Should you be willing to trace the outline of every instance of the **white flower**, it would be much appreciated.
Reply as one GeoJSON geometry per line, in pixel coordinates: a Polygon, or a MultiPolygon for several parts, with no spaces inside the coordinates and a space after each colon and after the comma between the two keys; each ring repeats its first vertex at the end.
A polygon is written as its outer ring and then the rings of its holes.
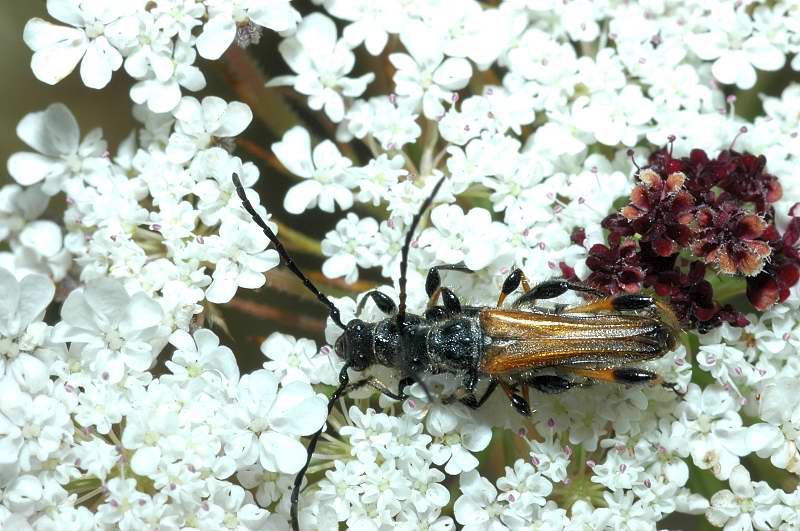
{"type": "Polygon", "coordinates": [[[478,460],[471,453],[480,451],[487,447],[492,437],[491,428],[487,425],[464,421],[453,415],[445,412],[440,408],[434,408],[429,414],[426,421],[426,425],[430,434],[435,437],[430,446],[433,462],[438,465],[446,464],[445,473],[454,475],[473,470],[478,466],[478,460]]]}
{"type": "Polygon", "coordinates": [[[476,470],[460,474],[459,488],[463,494],[455,502],[453,511],[456,521],[463,524],[463,531],[504,531],[508,529],[501,521],[501,517],[505,509],[506,505],[497,500],[497,489],[485,478],[481,477],[476,470]]]}
{"type": "Polygon", "coordinates": [[[690,384],[685,399],[685,405],[680,422],[686,426],[693,463],[702,469],[710,469],[718,479],[727,479],[735,466],[739,464],[739,456],[747,455],[751,450],[747,445],[747,428],[742,426],[742,420],[736,412],[733,400],[729,394],[717,384],[711,385],[702,390],[695,384],[690,384]]]}
{"type": "Polygon", "coordinates": [[[357,195],[357,200],[364,203],[371,202],[373,206],[377,206],[389,197],[392,186],[398,183],[400,177],[407,175],[408,171],[404,167],[405,161],[401,155],[396,155],[390,158],[387,154],[382,154],[375,158],[371,159],[365,167],[351,169],[349,173],[353,178],[358,180],[357,184],[359,188],[357,195]]]}
{"type": "Polygon", "coordinates": [[[239,371],[234,354],[227,346],[220,346],[218,336],[211,331],[203,328],[195,331],[191,336],[184,330],[177,330],[170,336],[169,341],[176,349],[170,361],[166,361],[166,365],[177,379],[185,380],[201,377],[212,382],[222,376],[226,381],[222,382],[227,388],[227,384],[235,384],[239,379],[239,371]]]}
{"type": "Polygon", "coordinates": [[[168,64],[168,75],[164,74],[160,77],[154,72],[146,72],[139,78],[140,80],[131,87],[130,94],[131,99],[137,103],[146,103],[148,108],[155,113],[166,113],[171,111],[179,104],[181,97],[181,87],[194,92],[205,88],[206,84],[205,78],[198,67],[194,65],[197,53],[193,47],[180,41],[174,44],[174,49],[164,59],[168,64]]]}
{"type": "Polygon", "coordinates": [[[55,328],[52,340],[85,344],[83,354],[92,360],[90,365],[93,372],[110,383],[118,383],[124,376],[126,371],[147,371],[167,340],[167,332],[161,324],[163,314],[160,306],[145,294],[140,292],[130,296],[116,279],[99,279],[87,284],[85,288],[75,290],[68,296],[61,309],[62,320],[55,328]]]}
{"type": "Polygon", "coordinates": [[[279,388],[277,377],[264,370],[258,370],[242,377],[238,386],[237,395],[246,429],[240,436],[239,440],[232,440],[229,444],[242,444],[243,454],[256,458],[266,470],[288,474],[295,474],[305,464],[306,450],[297,438],[302,435],[309,435],[317,430],[324,422],[327,415],[327,400],[321,395],[316,395],[310,385],[303,382],[295,381],[279,388]]]}
{"type": "Polygon", "coordinates": [[[441,205],[431,210],[431,221],[435,228],[426,229],[418,239],[419,246],[430,248],[438,261],[447,264],[463,263],[472,270],[480,270],[496,257],[505,239],[502,225],[492,221],[490,213],[483,208],[473,208],[465,215],[458,205],[441,205]]]}
{"type": "Polygon", "coordinates": [[[430,119],[440,119],[444,114],[445,110],[442,102],[453,102],[453,91],[463,89],[467,84],[472,74],[471,64],[465,59],[452,57],[445,59],[442,49],[442,43],[421,23],[414,23],[401,33],[401,40],[410,54],[394,53],[388,57],[397,70],[394,76],[397,96],[409,99],[412,106],[416,108],[421,104],[424,115],[430,119]]]}
{"type": "Polygon", "coordinates": [[[505,475],[497,480],[497,486],[501,493],[497,499],[509,503],[509,509],[515,512],[517,516],[527,519],[532,520],[537,506],[545,506],[546,498],[553,490],[552,484],[538,473],[531,464],[519,459],[514,462],[513,468],[505,466],[505,475]]]}
{"type": "Polygon", "coordinates": [[[141,504],[145,504],[148,496],[137,489],[137,483],[135,479],[116,477],[108,481],[105,486],[108,492],[107,502],[100,505],[97,509],[97,522],[122,529],[134,529],[143,525],[143,522],[136,517],[132,509],[141,504]]]}
{"type": "Polygon", "coordinates": [[[375,462],[379,453],[386,458],[388,449],[393,444],[393,426],[397,423],[397,419],[382,413],[377,413],[369,407],[364,413],[353,405],[348,411],[352,425],[344,426],[339,430],[340,435],[349,438],[351,453],[364,463],[375,462]]]}
{"type": "Polygon", "coordinates": [[[39,153],[21,152],[13,154],[8,161],[8,171],[17,182],[26,186],[34,184],[44,180],[42,190],[50,195],[54,195],[63,188],[65,180],[77,176],[88,177],[106,171],[108,162],[104,157],[106,150],[106,145],[102,138],[102,132],[98,129],[91,131],[81,143],[77,120],[66,106],[60,103],[53,103],[44,110],[27,114],[17,125],[17,135],[29,146],[39,153]]]}
{"type": "Polygon", "coordinates": [[[368,52],[374,56],[380,54],[386,45],[389,33],[398,33],[407,23],[407,15],[400,1],[392,0],[387,0],[379,2],[374,2],[370,0],[333,0],[326,4],[326,9],[335,17],[353,22],[344,27],[343,38],[352,49],[363,42],[368,52]]]}
{"type": "Polygon", "coordinates": [[[37,357],[36,349],[43,343],[46,327],[41,321],[45,310],[52,300],[55,290],[53,283],[46,277],[39,275],[28,275],[19,281],[10,273],[0,267],[0,293],[4,294],[0,302],[0,375],[10,375],[28,392],[39,392],[48,382],[48,367],[37,357]]]}
{"type": "Polygon", "coordinates": [[[352,165],[350,160],[342,156],[333,142],[326,140],[317,145],[312,152],[309,131],[298,126],[287,131],[280,142],[273,144],[272,150],[285,167],[294,174],[307,179],[291,188],[284,197],[284,207],[289,213],[298,214],[317,205],[322,211],[334,212],[334,204],[338,204],[341,209],[349,209],[353,203],[353,194],[348,188],[350,183],[345,171],[352,165]]]}
{"type": "Polygon", "coordinates": [[[777,494],[765,481],[751,482],[748,470],[743,465],[737,465],[731,473],[729,483],[732,490],[722,490],[715,493],[711,499],[711,505],[706,512],[706,517],[713,525],[723,527],[727,531],[753,529],[765,530],[774,529],[780,519],[782,509],[780,505],[776,505],[777,494]]]}
{"type": "Polygon", "coordinates": [[[761,392],[759,404],[759,417],[767,422],[753,424],[748,429],[748,446],[762,458],[769,457],[773,465],[795,473],[800,469],[800,454],[797,449],[800,442],[800,397],[794,392],[795,384],[795,378],[779,378],[768,383],[761,392]]]}
{"type": "Polygon", "coordinates": [[[653,102],[644,96],[640,88],[634,85],[626,85],[619,93],[606,91],[590,96],[582,96],[576,99],[574,105],[576,124],[581,130],[592,133],[599,143],[615,147],[619,143],[631,147],[635,145],[644,131],[644,125],[650,121],[654,114],[655,108],[653,102]]]}
{"type": "Polygon", "coordinates": [[[368,504],[376,504],[378,513],[387,512],[395,516],[400,511],[402,502],[407,499],[411,492],[411,481],[402,472],[396,468],[396,463],[394,459],[388,459],[382,463],[368,463],[365,467],[365,478],[362,484],[362,502],[368,504]]]}
{"type": "Polygon", "coordinates": [[[722,83],[731,84],[735,83],[739,89],[748,89],[753,87],[756,81],[755,67],[761,70],[770,71],[778,70],[784,65],[785,57],[781,50],[769,41],[767,37],[753,30],[752,20],[745,10],[724,4],[719,4],[703,22],[708,25],[706,32],[690,34],[688,43],[694,53],[702,60],[715,60],[712,66],[713,76],[722,83]]]}
{"type": "Polygon", "coordinates": [[[63,442],[69,442],[74,431],[74,427],[64,404],[45,394],[30,395],[22,390],[12,378],[0,378],[0,465],[10,465],[24,472],[30,471],[34,467],[38,468],[60,448],[63,442]]]}
{"type": "Polygon", "coordinates": [[[80,2],[73,0],[47,0],[47,11],[55,18],[73,27],[59,26],[38,18],[31,19],[26,24],[23,37],[25,42],[34,52],[31,64],[32,70],[38,79],[49,84],[55,84],[72,72],[77,64],[81,62],[81,79],[87,87],[98,89],[105,87],[111,79],[112,72],[117,70],[122,64],[122,51],[132,44],[137,33],[138,25],[135,17],[131,12],[136,8],[130,3],[80,2]]]}
{"type": "Polygon", "coordinates": [[[215,139],[233,137],[241,133],[250,123],[253,117],[252,112],[246,104],[236,101],[227,103],[219,97],[211,96],[203,98],[202,103],[193,97],[186,96],[181,99],[180,103],[173,112],[176,119],[175,132],[171,135],[165,152],[173,162],[182,163],[189,161],[197,151],[208,148],[215,139]]]}
{"type": "Polygon", "coordinates": [[[208,10],[208,20],[203,26],[203,32],[198,36],[196,45],[198,51],[202,57],[213,60],[218,59],[232,43],[236,35],[237,27],[251,22],[278,32],[282,32],[294,29],[300,19],[300,15],[290,4],[290,0],[204,0],[208,10]]]}
{"type": "Polygon", "coordinates": [[[308,104],[311,109],[318,110],[324,109],[327,116],[334,122],[339,122],[344,118],[345,110],[343,97],[358,97],[365,91],[366,85],[374,79],[374,73],[369,73],[357,78],[345,77],[353,68],[355,57],[345,41],[337,39],[337,31],[334,23],[331,19],[320,13],[312,13],[303,19],[294,35],[280,43],[279,50],[283,58],[297,75],[274,78],[267,84],[271,86],[290,84],[300,93],[309,96],[308,104]]]}
{"type": "Polygon", "coordinates": [[[325,347],[319,352],[313,340],[302,338],[296,339],[290,335],[274,332],[260,346],[261,352],[270,360],[263,363],[264,368],[279,377],[284,385],[292,381],[301,381],[309,383],[322,383],[333,384],[337,382],[338,372],[331,359],[336,357],[332,349],[325,347]]]}
{"type": "Polygon", "coordinates": [[[378,222],[373,218],[359,219],[354,213],[348,213],[346,217],[338,222],[335,230],[327,233],[321,244],[322,253],[329,258],[322,264],[322,271],[324,275],[330,278],[344,277],[345,282],[352,283],[358,279],[358,268],[366,268],[373,267],[377,262],[377,258],[371,250],[371,245],[378,232],[378,222]]]}
{"type": "Polygon", "coordinates": [[[267,236],[253,223],[249,223],[233,218],[226,218],[219,227],[219,236],[212,236],[206,239],[216,263],[211,283],[206,290],[206,297],[210,302],[223,303],[230,301],[239,287],[253,289],[263,286],[266,280],[264,273],[278,265],[280,260],[277,252],[273,249],[266,249],[269,243],[267,236]]]}
{"type": "Polygon", "coordinates": [[[412,490],[408,500],[414,507],[417,512],[424,513],[444,507],[448,504],[450,497],[449,492],[445,486],[439,483],[445,479],[445,475],[439,470],[435,468],[430,468],[426,465],[419,466],[412,462],[408,462],[406,466],[406,474],[412,481],[412,490]]]}
{"type": "Polygon", "coordinates": [[[47,207],[49,197],[41,191],[40,187],[34,186],[23,188],[15,184],[9,184],[0,188],[0,242],[16,235],[25,227],[26,223],[39,217],[47,207]]]}

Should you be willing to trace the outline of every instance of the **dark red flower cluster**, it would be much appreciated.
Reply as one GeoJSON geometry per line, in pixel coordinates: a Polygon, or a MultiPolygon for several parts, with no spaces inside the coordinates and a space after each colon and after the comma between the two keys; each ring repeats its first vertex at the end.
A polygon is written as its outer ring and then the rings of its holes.
{"type": "Polygon", "coordinates": [[[671,146],[651,154],[646,167],[636,172],[639,182],[632,192],[629,204],[603,221],[603,226],[608,232],[607,245],[597,244],[590,248],[586,264],[592,271],[586,282],[609,294],[637,291],[643,287],[652,288],[661,297],[669,297],[683,325],[705,331],[725,321],[737,326],[748,324],[743,315],[729,306],[720,306],[715,300],[712,284],[705,277],[711,265],[719,274],[744,276],[747,284],[746,296],[756,309],[763,310],[788,297],[789,289],[800,280],[800,253],[797,246],[800,235],[800,204],[790,211],[790,222],[782,234],[776,229],[774,210],[771,204],[782,197],[782,189],[777,177],[766,172],[766,157],[726,150],[711,160],[703,150],[692,150],[688,157],[673,158],[671,146]]]}

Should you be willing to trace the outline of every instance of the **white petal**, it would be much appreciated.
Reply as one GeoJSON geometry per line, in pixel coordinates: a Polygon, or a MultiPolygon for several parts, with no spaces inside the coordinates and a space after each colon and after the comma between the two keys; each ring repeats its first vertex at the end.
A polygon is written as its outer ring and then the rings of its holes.
{"type": "Polygon", "coordinates": [[[754,494],[754,490],[748,470],[743,465],[736,465],[733,469],[730,476],[729,483],[732,491],[740,497],[751,498],[754,494]]]}
{"type": "Polygon", "coordinates": [[[30,393],[44,392],[49,380],[49,373],[48,369],[42,361],[28,354],[24,353],[18,356],[10,365],[10,371],[23,390],[30,393]]]}
{"type": "Polygon", "coordinates": [[[53,282],[48,278],[42,275],[35,274],[24,277],[19,283],[20,296],[19,305],[17,309],[19,320],[26,325],[33,322],[45,309],[52,301],[55,290],[53,282]]]}
{"type": "Polygon", "coordinates": [[[157,447],[143,447],[136,450],[131,460],[131,468],[137,475],[146,476],[153,474],[156,470],[161,458],[161,450],[157,447]]]}
{"type": "Polygon", "coordinates": [[[28,224],[21,232],[19,236],[21,244],[33,250],[38,254],[45,257],[53,257],[61,250],[63,242],[61,228],[56,224],[50,221],[42,220],[36,220],[28,224]]]}
{"type": "Polygon", "coordinates": [[[27,22],[23,31],[23,39],[27,46],[35,52],[46,48],[59,47],[78,47],[79,43],[83,42],[87,42],[84,32],[78,29],[53,24],[40,18],[32,18],[27,22]]]}
{"type": "Polygon", "coordinates": [[[52,174],[60,173],[64,166],[55,159],[31,152],[19,152],[11,155],[8,160],[7,165],[8,172],[20,185],[29,186],[39,182],[52,174]]]}
{"type": "Polygon", "coordinates": [[[356,269],[356,261],[355,257],[349,254],[339,253],[327,259],[322,266],[322,273],[328,278],[337,278],[346,276],[356,269]]]}
{"type": "Polygon", "coordinates": [[[169,336],[169,343],[173,345],[178,350],[190,352],[194,352],[198,351],[195,341],[189,333],[183,330],[176,330],[169,336]]]}
{"type": "Polygon", "coordinates": [[[252,120],[253,116],[252,112],[249,106],[243,103],[236,101],[232,101],[227,107],[220,118],[221,126],[214,132],[215,136],[224,137],[231,137],[239,134],[246,129],[252,120]]]}
{"type": "Polygon", "coordinates": [[[95,281],[87,286],[85,292],[86,302],[96,314],[105,318],[109,323],[116,324],[120,322],[123,318],[130,298],[120,282],[109,278],[104,278],[95,281]]]}
{"type": "Polygon", "coordinates": [[[85,25],[86,22],[81,9],[77,0],[47,0],[47,12],[53,17],[60,21],[77,27],[85,25]]]}
{"type": "Polygon", "coordinates": [[[5,269],[0,268],[0,291],[3,295],[0,299],[0,322],[7,321],[15,316],[19,302],[20,292],[20,286],[15,276],[5,269]]]}
{"type": "Polygon", "coordinates": [[[786,57],[777,47],[773,45],[762,35],[753,35],[745,44],[743,49],[748,55],[749,61],[757,68],[764,71],[776,71],[783,67],[786,57]]]}
{"type": "Polygon", "coordinates": [[[277,32],[282,32],[294,29],[301,20],[300,14],[287,2],[285,4],[273,2],[271,5],[256,5],[248,9],[248,16],[252,21],[261,26],[267,27],[277,32]]]}
{"type": "Polygon", "coordinates": [[[130,299],[126,306],[126,318],[120,325],[120,331],[125,332],[131,330],[140,330],[152,327],[161,323],[163,317],[163,313],[160,305],[144,293],[140,292],[134,295],[130,299]]]}
{"type": "Polygon", "coordinates": [[[199,54],[205,59],[216,60],[225,52],[233,41],[236,33],[236,27],[234,22],[231,18],[221,15],[210,19],[203,27],[203,31],[197,39],[196,46],[199,54]]]}
{"type": "Polygon", "coordinates": [[[174,132],[170,137],[165,151],[169,160],[176,163],[184,163],[189,161],[194,156],[197,151],[197,145],[194,141],[193,138],[178,132],[174,132]]]}
{"type": "Polygon", "coordinates": [[[78,123],[71,111],[62,103],[53,103],[43,111],[27,114],[18,124],[16,130],[18,136],[27,144],[43,154],[53,156],[76,153],[80,142],[80,135],[78,123]]]}
{"type": "Polygon", "coordinates": [[[306,453],[305,448],[298,440],[283,434],[271,431],[260,434],[259,438],[260,446],[260,462],[262,467],[269,471],[276,472],[281,472],[287,474],[294,474],[300,470],[304,464],[306,459],[306,453]]]}
{"type": "Polygon", "coordinates": [[[318,54],[332,51],[336,45],[337,37],[337,31],[334,22],[328,17],[320,13],[311,13],[303,19],[295,35],[295,37],[309,54],[318,54]]]}
{"type": "Polygon", "coordinates": [[[206,290],[206,298],[209,302],[216,303],[227,303],[232,299],[236,292],[238,286],[233,279],[221,275],[215,274],[213,278],[212,282],[206,290]]]}
{"type": "Polygon", "coordinates": [[[272,145],[272,151],[286,168],[292,173],[301,177],[311,177],[314,169],[311,160],[310,135],[305,129],[299,126],[295,126],[286,132],[280,142],[278,142],[272,145]]]}
{"type": "MultiPolygon", "coordinates": [[[[321,170],[324,169],[334,168],[341,165],[344,159],[335,144],[329,140],[325,140],[314,148],[312,157],[313,163],[316,168],[321,170]]],[[[338,175],[330,175],[330,177],[335,177],[338,175]]]]}
{"type": "Polygon", "coordinates": [[[117,51],[109,46],[104,46],[101,39],[95,39],[87,48],[81,66],[80,71],[82,80],[87,87],[98,89],[105,87],[110,81],[112,76],[112,65],[119,61],[121,64],[121,57],[117,51]]]}
{"type": "Polygon", "coordinates": [[[305,180],[289,189],[284,199],[283,205],[285,210],[292,214],[300,214],[310,207],[310,205],[318,199],[322,187],[318,181],[312,180],[305,180]]]}
{"type": "Polygon", "coordinates": [[[466,86],[472,74],[472,69],[470,63],[466,59],[460,58],[449,58],[434,72],[433,81],[437,84],[450,90],[458,90],[466,86]]]}

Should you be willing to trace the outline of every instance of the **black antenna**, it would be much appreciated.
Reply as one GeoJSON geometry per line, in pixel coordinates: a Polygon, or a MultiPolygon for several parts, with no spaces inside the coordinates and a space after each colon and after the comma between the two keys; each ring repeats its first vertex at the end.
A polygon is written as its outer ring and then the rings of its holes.
{"type": "MultiPolygon", "coordinates": [[[[307,459],[304,465],[298,472],[295,478],[293,490],[291,496],[291,523],[293,531],[299,531],[298,510],[298,503],[300,490],[302,482],[308,468],[318,441],[327,423],[327,415],[322,427],[312,435],[307,448],[307,459]]],[[[339,374],[340,385],[331,396],[328,403],[328,417],[330,414],[335,404],[341,396],[349,383],[348,365],[344,365],[339,374]]]]}
{"type": "Polygon", "coordinates": [[[330,299],[317,288],[305,274],[301,271],[275,234],[255,210],[247,197],[238,175],[239,174],[233,173],[232,178],[238,195],[245,209],[250,215],[255,222],[274,245],[277,251],[284,261],[287,267],[302,281],[306,288],[316,296],[318,300],[328,307],[330,316],[337,326],[344,330],[346,328],[341,319],[340,312],[330,299]]]}
{"type": "Polygon", "coordinates": [[[434,198],[447,176],[445,175],[435,185],[431,193],[422,204],[419,210],[414,216],[407,232],[401,254],[400,275],[399,284],[400,288],[397,318],[397,322],[400,327],[404,324],[406,309],[406,300],[407,296],[406,289],[407,280],[408,258],[411,241],[414,233],[424,212],[429,208],[432,203],[434,198]]]}

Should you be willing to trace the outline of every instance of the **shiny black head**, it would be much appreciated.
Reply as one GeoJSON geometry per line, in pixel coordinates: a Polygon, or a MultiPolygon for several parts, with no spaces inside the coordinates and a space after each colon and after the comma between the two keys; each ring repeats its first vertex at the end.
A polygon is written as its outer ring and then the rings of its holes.
{"type": "Polygon", "coordinates": [[[343,333],[336,341],[334,347],[336,353],[353,370],[360,371],[365,369],[374,363],[374,346],[375,323],[371,323],[365,322],[359,319],[353,319],[346,325],[343,333]]]}

